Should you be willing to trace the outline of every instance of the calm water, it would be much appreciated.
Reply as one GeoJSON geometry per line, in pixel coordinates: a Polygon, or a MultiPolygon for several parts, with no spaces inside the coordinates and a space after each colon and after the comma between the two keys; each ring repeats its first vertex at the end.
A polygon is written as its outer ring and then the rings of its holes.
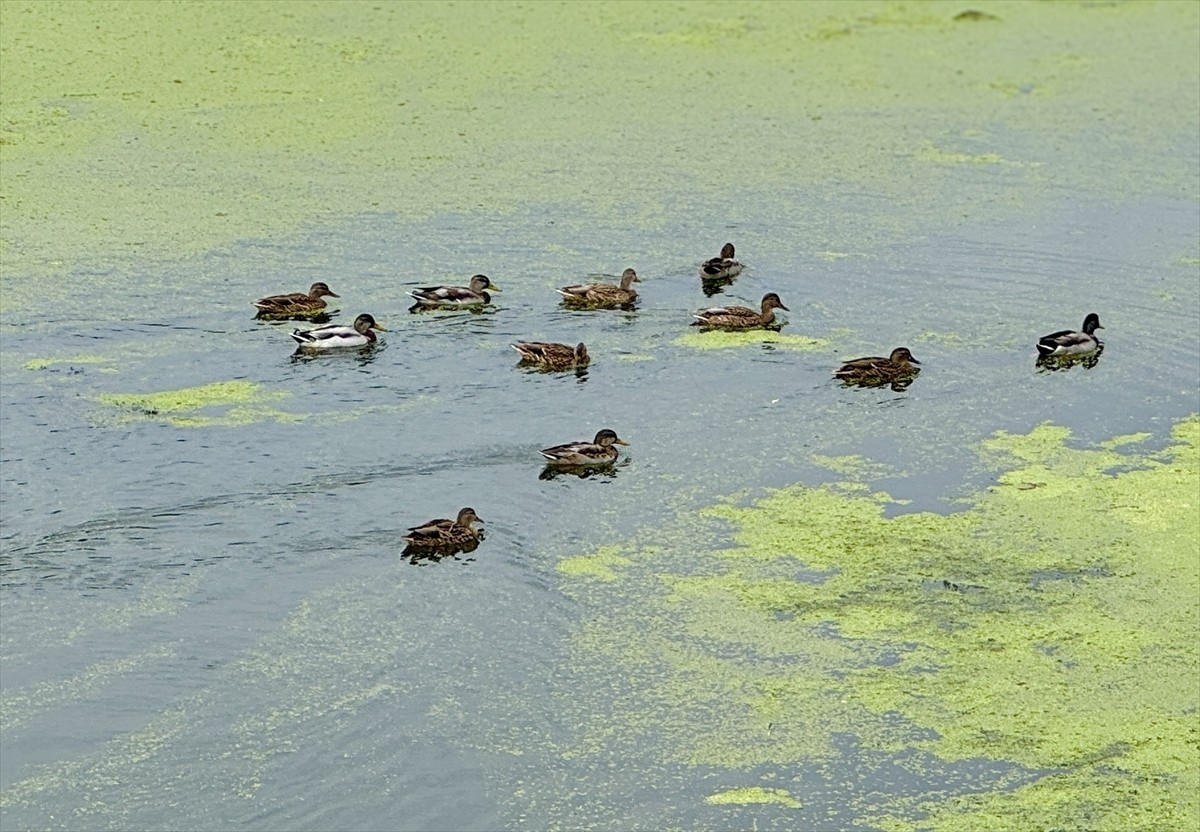
{"type": "MultiPolygon", "coordinates": [[[[77,274],[78,284],[116,287],[103,306],[70,296],[52,310],[5,315],[0,418],[3,453],[3,825],[7,828],[489,829],[516,826],[717,827],[730,817],[702,804],[704,772],[667,771],[650,755],[604,773],[568,753],[575,739],[557,704],[573,684],[563,648],[581,611],[560,590],[559,560],[627,539],[738,490],[839,478],[811,457],[857,453],[889,466],[873,484],[914,502],[903,510],[953,510],[949,501],[986,483],[972,448],[996,429],[1024,431],[1046,419],[1070,426],[1084,442],[1147,429],[1163,440],[1172,420],[1198,409],[1200,288],[1195,262],[1200,214],[1194,201],[1165,197],[1112,204],[1069,193],[1043,210],[937,228],[829,257],[824,243],[773,223],[770,199],[738,194],[652,228],[608,227],[576,206],[543,206],[500,216],[440,216],[416,225],[389,215],[364,215],[281,239],[251,240],[195,260],[137,265],[126,274],[77,274]],[[777,291],[792,310],[783,333],[833,338],[831,349],[801,352],[768,345],[706,351],[675,343],[704,298],[695,265],[731,239],[748,270],[715,301],[755,304],[765,291],[777,291]],[[389,328],[376,350],[296,361],[285,325],[255,323],[249,301],[266,293],[300,290],[318,278],[340,293],[341,323],[366,310],[389,328]],[[257,405],[292,415],[230,426],[186,427],[98,402],[103,393],[147,393],[241,379],[286,396],[257,405]],[[470,504],[487,520],[488,540],[470,557],[414,567],[399,557],[403,529],[470,504]],[[613,476],[541,480],[538,447],[589,437],[610,426],[631,442],[613,476]],[[828,377],[840,360],[909,345],[926,369],[907,392],[844,390],[828,377]],[[1033,341],[1046,332],[1079,325],[1088,311],[1100,312],[1107,347],[1096,368],[1035,373],[1033,341]],[[416,285],[463,281],[478,270],[504,287],[486,314],[409,315],[406,291],[416,285]],[[559,307],[554,287],[630,266],[643,276],[636,311],[571,312],[559,307]],[[506,344],[518,338],[587,343],[595,361],[585,375],[527,373],[506,344]],[[28,369],[31,358],[102,357],[28,369]]],[[[860,769],[852,742],[846,747],[843,789],[801,771],[806,810],[848,824],[846,790],[873,797],[976,789],[981,778],[921,783],[892,769],[860,769]]],[[[788,816],[759,806],[757,823],[785,828],[788,816]]]]}

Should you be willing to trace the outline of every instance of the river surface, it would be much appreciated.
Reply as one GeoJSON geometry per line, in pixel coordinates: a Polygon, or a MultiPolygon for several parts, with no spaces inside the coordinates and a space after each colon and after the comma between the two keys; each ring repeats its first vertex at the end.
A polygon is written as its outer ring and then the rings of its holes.
{"type": "MultiPolygon", "coordinates": [[[[365,205],[179,253],[76,261],[56,270],[8,260],[3,279],[18,288],[0,319],[0,472],[4,827],[8,829],[273,829],[726,828],[731,817],[706,802],[706,774],[660,760],[651,739],[603,773],[578,748],[577,726],[565,717],[574,684],[599,678],[570,647],[587,602],[562,590],[561,561],[644,536],[732,496],[841,479],[826,460],[856,454],[878,465],[860,479],[900,500],[887,513],[959,511],[956,500],[993,482],[975,449],[997,430],[1025,432],[1046,421],[1071,428],[1081,446],[1145,430],[1162,446],[1174,422],[1200,409],[1200,211],[1195,200],[1200,153],[1196,124],[1131,166],[1179,165],[1191,177],[1118,195],[1088,180],[1037,174],[1029,202],[984,203],[1023,192],[1029,171],[1003,160],[1076,161],[1080,151],[989,124],[988,154],[924,160],[939,181],[911,208],[856,182],[753,181],[713,190],[672,178],[658,158],[633,160],[658,182],[661,212],[570,192],[488,209],[408,213],[365,205]],[[253,298],[303,289],[319,278],[332,286],[338,323],[368,311],[388,329],[374,348],[315,358],[293,355],[290,326],[253,320],[253,298]],[[771,290],[789,306],[780,340],[736,345],[695,337],[690,313],[718,302],[752,305],[771,290]],[[474,553],[435,562],[401,558],[405,528],[471,505],[486,520],[487,538],[474,553]],[[608,426],[630,443],[612,472],[544,479],[538,448],[589,437],[608,426]],[[906,391],[844,389],[829,374],[844,360],[905,346],[922,362],[922,373],[906,391]],[[1094,365],[1047,373],[1034,366],[1036,337],[1079,324],[1098,311],[1106,349],[1094,365]],[[463,283],[482,271],[504,289],[482,313],[410,314],[408,290],[433,283],[463,283]],[[564,309],[553,289],[629,268],[642,276],[633,310],[564,309]],[[594,360],[585,373],[539,373],[516,367],[516,339],[586,342],[594,360]],[[747,270],[718,294],[706,298],[696,268],[731,240],[747,270]],[[850,236],[835,230],[839,221],[887,230],[850,236]]],[[[960,781],[925,781],[895,769],[864,768],[850,739],[834,769],[841,787],[800,772],[807,823],[841,829],[903,797],[977,790],[1005,764],[981,761],[960,781]]],[[[794,828],[786,806],[764,805],[758,828],[794,828]]],[[[1101,165],[1123,153],[1096,131],[1101,165]]],[[[612,678],[611,702],[618,720],[624,681],[612,678]]]]}

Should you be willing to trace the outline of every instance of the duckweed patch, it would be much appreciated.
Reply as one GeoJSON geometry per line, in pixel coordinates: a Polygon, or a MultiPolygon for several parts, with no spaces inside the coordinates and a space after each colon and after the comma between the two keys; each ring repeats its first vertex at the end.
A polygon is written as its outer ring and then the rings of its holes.
{"type": "Polygon", "coordinates": [[[590,555],[577,556],[564,559],[558,563],[557,568],[562,574],[574,577],[591,577],[606,581],[614,581],[619,577],[615,569],[631,564],[632,560],[619,554],[616,548],[610,548],[602,550],[590,555]]]}
{"type": "Polygon", "coordinates": [[[264,391],[261,386],[247,381],[235,380],[176,390],[145,394],[103,394],[98,399],[105,404],[143,416],[158,418],[180,427],[237,426],[265,420],[300,421],[303,417],[264,406],[266,402],[276,401],[288,397],[288,393],[264,391]],[[227,408],[224,413],[214,415],[195,412],[212,408],[227,408]]]}
{"type": "Polygon", "coordinates": [[[728,790],[711,795],[705,798],[705,802],[712,805],[778,804],[790,808],[798,808],[802,806],[801,802],[792,797],[788,790],[759,787],[743,787],[728,790]]]}
{"type": "MultiPolygon", "coordinates": [[[[1165,451],[1135,453],[1145,434],[1117,437],[1096,447],[1073,447],[1070,431],[1047,423],[1023,435],[998,433],[980,445],[983,459],[1007,486],[1036,481],[1038,488],[994,488],[972,496],[965,512],[883,516],[885,495],[862,495],[800,485],[771,492],[749,508],[723,503],[704,512],[729,522],[736,548],[721,550],[719,540],[695,540],[693,522],[661,531],[663,545],[581,596],[593,610],[574,638],[575,664],[623,681],[619,701],[593,701],[610,688],[575,686],[582,738],[573,755],[606,760],[652,741],[666,764],[745,770],[814,768],[835,784],[847,777],[845,766],[892,765],[939,784],[936,795],[878,792],[852,806],[858,821],[890,830],[1195,828],[1200,822],[1200,695],[1195,684],[1200,663],[1200,417],[1179,422],[1165,451]],[[857,751],[845,758],[847,736],[857,751]]],[[[791,823],[818,826],[829,807],[808,800],[791,823]]]]}
{"type": "Polygon", "coordinates": [[[790,350],[805,351],[817,351],[830,348],[833,343],[833,339],[794,335],[790,335],[768,330],[756,330],[741,332],[729,332],[714,330],[705,332],[690,332],[673,340],[675,345],[699,349],[729,349],[767,344],[790,350]]]}
{"type": "Polygon", "coordinates": [[[45,358],[31,359],[24,364],[25,370],[37,371],[61,364],[100,364],[110,362],[114,359],[96,355],[80,355],[62,358],[45,358]]]}

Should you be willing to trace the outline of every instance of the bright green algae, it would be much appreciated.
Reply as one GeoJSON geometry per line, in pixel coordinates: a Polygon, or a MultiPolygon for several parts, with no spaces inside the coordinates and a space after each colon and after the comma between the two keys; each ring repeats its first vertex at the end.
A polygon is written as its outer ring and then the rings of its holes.
{"type": "Polygon", "coordinates": [[[281,421],[298,421],[301,417],[263,406],[266,402],[275,401],[287,397],[286,393],[264,391],[261,386],[247,381],[235,380],[182,389],[142,394],[103,394],[98,399],[106,404],[153,418],[161,418],[173,425],[184,427],[237,426],[270,419],[281,421]],[[203,415],[195,412],[210,408],[227,408],[221,415],[203,415]]]}
{"type": "MultiPolygon", "coordinates": [[[[379,210],[414,219],[445,211],[501,212],[526,204],[573,201],[598,216],[654,230],[692,201],[799,188],[865,191],[894,209],[885,214],[777,199],[778,225],[815,241],[814,255],[857,250],[902,229],[1029,204],[1076,187],[1124,197],[1192,181],[1193,169],[1178,143],[1193,134],[1200,85],[1195,46],[1200,11],[1194,3],[975,4],[996,19],[955,20],[955,5],[887,2],[732,3],[449,4],[25,2],[0,3],[2,247],[6,275],[41,275],[130,260],[170,259],[332,218],[379,210]],[[983,165],[1003,173],[992,179],[965,182],[958,169],[983,165]]],[[[44,302],[62,288],[47,280],[13,286],[9,280],[2,303],[44,302]]]]}
{"type": "Polygon", "coordinates": [[[884,518],[885,497],[798,486],[774,492],[750,507],[717,506],[704,514],[733,524],[737,546],[726,550],[680,546],[679,540],[704,540],[704,520],[688,520],[660,535],[671,544],[655,550],[639,542],[624,566],[605,550],[615,581],[581,578],[568,586],[595,609],[576,639],[576,664],[628,676],[619,703],[580,702],[578,717],[586,727],[576,757],[602,756],[652,736],[664,762],[738,770],[838,764],[837,736],[853,735],[865,761],[914,749],[924,756],[906,765],[925,774],[995,760],[1013,765],[1011,775],[985,777],[968,795],[860,800],[852,806],[860,820],[890,829],[1195,828],[1200,821],[1200,690],[1200,419],[1193,417],[1175,427],[1172,445],[1160,453],[1128,455],[1146,436],[1119,437],[1097,448],[1072,448],[1068,430],[1046,424],[1025,435],[1000,434],[983,444],[984,458],[1004,471],[969,510],[947,516],[920,513],[884,518]]]}

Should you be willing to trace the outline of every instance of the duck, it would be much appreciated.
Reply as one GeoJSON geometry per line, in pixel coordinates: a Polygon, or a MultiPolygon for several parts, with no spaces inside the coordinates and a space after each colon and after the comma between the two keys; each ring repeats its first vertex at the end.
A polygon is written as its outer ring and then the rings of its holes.
{"type": "Polygon", "coordinates": [[[735,277],[744,269],[743,265],[735,259],[735,246],[731,243],[726,243],[722,248],[719,256],[704,261],[700,267],[701,278],[705,280],[715,280],[735,277]]]}
{"type": "Polygon", "coordinates": [[[481,306],[491,303],[490,292],[502,292],[501,288],[490,280],[486,275],[476,274],[471,279],[469,287],[447,286],[424,287],[408,293],[417,301],[415,309],[422,307],[435,308],[439,307],[448,308],[481,306]]]}
{"type": "Polygon", "coordinates": [[[603,307],[618,306],[630,304],[637,298],[637,292],[631,288],[632,283],[641,281],[635,270],[631,268],[627,268],[623,271],[619,285],[604,283],[596,283],[582,284],[563,287],[556,290],[564,299],[565,303],[603,307]]]}
{"type": "Polygon", "coordinates": [[[299,344],[299,349],[310,350],[322,350],[347,347],[359,347],[375,343],[377,339],[372,330],[387,331],[385,327],[375,321],[371,314],[359,314],[352,326],[330,325],[304,331],[294,329],[290,336],[299,344]]]}
{"type": "Polygon", "coordinates": [[[845,363],[842,367],[834,372],[834,376],[849,385],[879,386],[910,380],[921,371],[916,365],[920,364],[907,347],[896,347],[888,357],[873,356],[856,359],[845,363]]]}
{"type": "Polygon", "coordinates": [[[615,445],[628,445],[629,443],[619,438],[616,432],[610,429],[600,429],[591,442],[583,441],[564,444],[544,449],[539,452],[553,465],[575,466],[598,465],[607,465],[617,461],[618,453],[615,445]]]}
{"type": "Polygon", "coordinates": [[[484,522],[471,507],[463,507],[454,520],[439,518],[409,529],[402,539],[407,542],[406,552],[421,551],[440,551],[467,548],[473,548],[482,538],[482,530],[474,529],[473,524],[484,522]]]}
{"type": "Polygon", "coordinates": [[[763,296],[761,303],[761,313],[746,307],[739,306],[710,308],[701,311],[693,316],[696,320],[692,325],[709,329],[742,330],[776,327],[774,309],[790,310],[783,303],[778,294],[771,292],[763,296]]]}
{"type": "Polygon", "coordinates": [[[307,293],[293,293],[264,297],[254,302],[254,306],[258,309],[257,318],[264,319],[309,318],[323,314],[326,304],[324,297],[341,297],[330,290],[326,282],[314,282],[307,293]]]}
{"type": "Polygon", "coordinates": [[[569,369],[586,367],[591,362],[585,344],[581,342],[573,348],[566,344],[542,342],[519,342],[509,345],[521,355],[521,363],[537,364],[550,369],[569,369]]]}
{"type": "Polygon", "coordinates": [[[1105,328],[1101,325],[1098,313],[1089,313],[1085,318],[1080,332],[1065,330],[1050,334],[1039,339],[1036,345],[1040,358],[1086,355],[1095,351],[1103,345],[1095,335],[1095,330],[1105,328]]]}

